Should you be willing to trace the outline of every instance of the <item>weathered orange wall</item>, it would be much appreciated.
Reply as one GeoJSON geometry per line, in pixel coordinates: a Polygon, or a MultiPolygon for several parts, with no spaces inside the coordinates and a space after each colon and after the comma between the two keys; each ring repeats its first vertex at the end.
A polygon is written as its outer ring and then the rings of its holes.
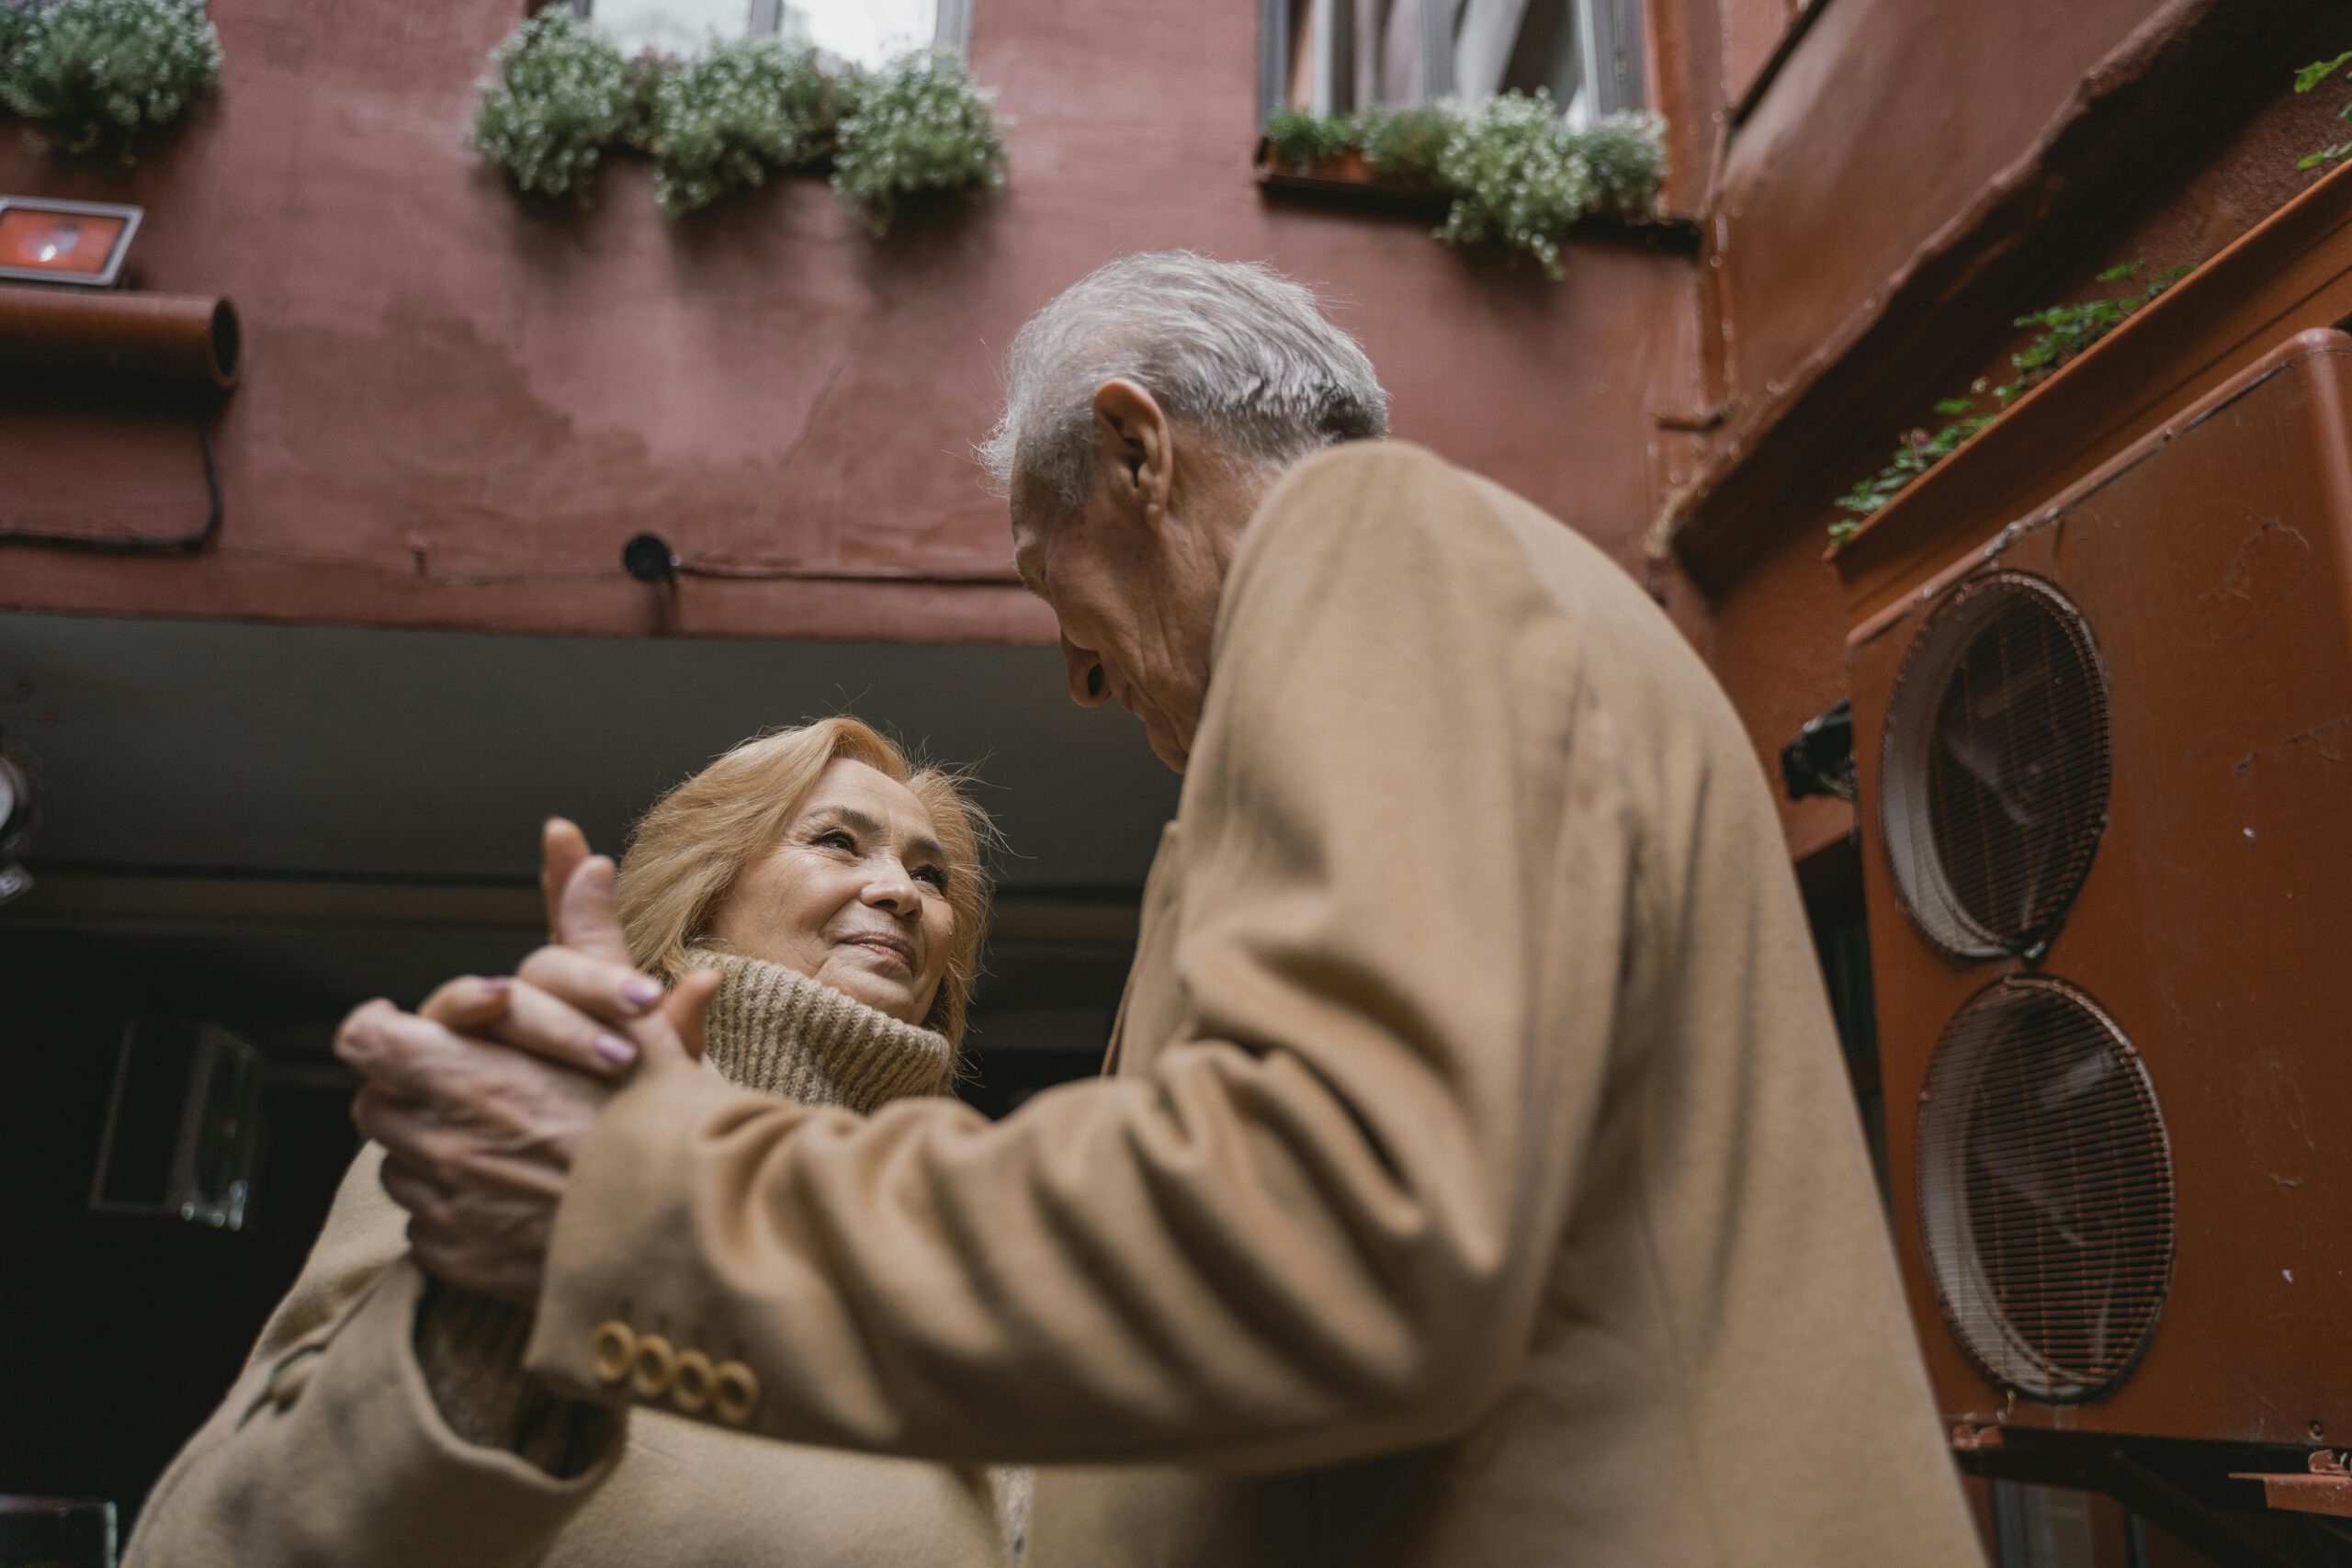
{"type": "MultiPolygon", "coordinates": [[[[1327,288],[1396,393],[1396,429],[1521,490],[1628,558],[1649,507],[1653,401],[1688,404],[1688,257],[1623,242],[1576,244],[1566,282],[1437,246],[1418,220],[1269,206],[1251,181],[1258,8],[1243,0],[1177,7],[1137,0],[977,0],[970,56],[1012,120],[1010,188],[975,209],[922,218],[877,244],[816,179],[801,176],[670,228],[656,220],[642,163],[609,166],[585,214],[528,207],[460,145],[486,53],[520,17],[521,0],[243,2],[215,8],[228,62],[220,98],[136,173],[56,164],[0,130],[0,190],[139,201],[149,214],[133,258],[145,288],[232,296],[246,327],[245,378],[219,424],[228,521],[203,558],[124,561],[12,548],[0,558],[0,607],[578,632],[688,631],[837,637],[1045,639],[1050,620],[1011,584],[1002,514],[965,455],[994,417],[1001,352],[1022,319],[1059,288],[1115,254],[1172,244],[1271,262],[1327,288]],[[780,564],[791,581],[684,583],[669,611],[616,568],[623,539],[650,528],[680,548],[780,564]]],[[[78,523],[197,509],[195,457],[185,430],[57,431],[0,409],[0,452],[20,504],[78,523]]]]}
{"type": "MultiPolygon", "coordinates": [[[[1920,253],[2037,249],[2035,270],[2054,280],[1987,310],[1927,313],[1914,333],[1944,363],[1906,378],[1894,367],[1902,394],[1836,433],[1842,458],[1785,476],[1727,571],[1676,592],[1697,600],[1708,653],[1747,721],[1768,770],[1802,721],[1845,695],[1843,595],[1824,554],[1838,495],[1884,461],[1906,429],[1943,424],[1931,407],[1980,375],[2007,379],[2009,354],[2028,336],[2008,322],[2027,310],[2116,290],[2092,281],[2108,265],[2144,257],[2150,270],[2204,261],[2317,177],[2293,169],[2300,153],[2338,139],[2340,92],[2296,98],[2286,73],[2247,85],[2262,105],[2250,118],[2217,119],[2149,196],[2103,204],[2019,239],[1972,235],[1971,219],[2099,63],[2135,34],[2181,9],[2154,0],[2093,0],[2073,6],[1988,0],[1960,19],[1946,7],[1864,0],[1819,0],[1819,14],[1724,145],[1713,207],[1701,216],[1713,239],[1710,393],[1727,434],[1787,396],[1792,384],[1839,360],[1858,320],[1880,310],[1893,276],[1920,253]]],[[[1799,856],[1844,839],[1852,817],[1843,803],[1815,799],[1784,807],[1783,825],[1799,856]]],[[[2352,44],[2352,30],[2323,20],[2300,43],[2323,57],[2352,44]]],[[[2300,26],[2280,20],[2280,48],[2292,58],[2300,26]]],[[[1725,11],[1770,9],[1768,0],[1725,0],[1725,11]]]]}
{"type": "Polygon", "coordinates": [[[1962,216],[2065,104],[2086,73],[2161,7],[2153,0],[1984,0],[1960,12],[1946,6],[1873,0],[1823,0],[1819,15],[1730,141],[1721,173],[1717,254],[1728,339],[1726,390],[1733,399],[1763,398],[1825,346],[1922,245],[1962,216]]]}

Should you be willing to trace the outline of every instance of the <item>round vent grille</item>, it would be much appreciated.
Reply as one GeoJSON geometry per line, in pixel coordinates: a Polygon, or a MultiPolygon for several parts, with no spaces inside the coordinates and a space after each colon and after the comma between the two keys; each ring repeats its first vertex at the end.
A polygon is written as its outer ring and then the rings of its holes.
{"type": "Polygon", "coordinates": [[[1880,795],[1883,829],[1904,906],[1924,935],[1952,957],[1983,959],[2038,951],[2059,922],[2086,874],[2105,822],[2110,774],[2107,687],[2087,625],[2068,600],[2040,578],[2009,571],[1977,580],[1954,592],[1925,625],[1899,671],[1884,730],[1880,795]]]}
{"type": "Polygon", "coordinates": [[[1930,1059],[1918,1126],[1918,1200],[1924,1248],[1946,1320],[1984,1372],[1996,1382],[2048,1402],[2091,1398],[2121,1381],[2154,1326],[2166,1292],[2174,1246],[2173,1189],[2167,1134],[2139,1056],[2119,1029],[2082,994],[2057,981],[2011,978],[1979,994],[1948,1025],[1930,1059]]]}

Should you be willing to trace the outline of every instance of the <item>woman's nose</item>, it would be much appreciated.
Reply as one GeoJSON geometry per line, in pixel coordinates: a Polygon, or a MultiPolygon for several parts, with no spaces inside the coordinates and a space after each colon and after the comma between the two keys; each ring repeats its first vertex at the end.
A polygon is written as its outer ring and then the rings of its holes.
{"type": "Polygon", "coordinates": [[[876,869],[874,876],[864,888],[863,899],[867,905],[900,914],[906,914],[920,908],[919,891],[901,863],[892,857],[876,869]]]}
{"type": "Polygon", "coordinates": [[[1107,698],[1107,678],[1100,659],[1093,651],[1078,647],[1065,636],[1060,640],[1069,691],[1074,702],[1083,707],[1099,706],[1107,698]]]}

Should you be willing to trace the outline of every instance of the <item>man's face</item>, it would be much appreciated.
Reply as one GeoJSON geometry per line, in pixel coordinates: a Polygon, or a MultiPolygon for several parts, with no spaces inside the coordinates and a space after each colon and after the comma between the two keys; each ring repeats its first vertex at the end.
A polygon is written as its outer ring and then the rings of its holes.
{"type": "Polygon", "coordinates": [[[1148,491],[1150,474],[1138,475],[1122,454],[1100,460],[1081,506],[1069,511],[1055,486],[1024,475],[1014,483],[1012,504],[1016,561],[1024,583],[1053,608],[1059,624],[1070,695],[1083,706],[1115,701],[1142,722],[1154,754],[1180,773],[1189,760],[1208,685],[1211,644],[1225,557],[1212,536],[1226,523],[1238,534],[1239,519],[1196,518],[1180,521],[1163,505],[1155,515],[1138,495],[1148,491]]]}

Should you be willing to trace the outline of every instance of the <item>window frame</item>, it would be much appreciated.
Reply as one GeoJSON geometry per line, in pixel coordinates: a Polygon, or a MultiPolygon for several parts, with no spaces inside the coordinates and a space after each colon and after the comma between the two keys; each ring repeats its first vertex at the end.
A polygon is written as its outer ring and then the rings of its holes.
{"type": "MultiPolygon", "coordinates": [[[[967,56],[973,0],[936,0],[936,19],[932,48],[951,50],[959,56],[967,56]]],[[[779,34],[784,0],[747,0],[747,25],[743,37],[775,37],[779,34]]],[[[584,23],[592,20],[594,0],[556,0],[577,19],[584,23]]]]}
{"type": "MultiPolygon", "coordinates": [[[[1590,77],[1592,118],[1646,107],[1646,61],[1643,0],[1573,0],[1577,40],[1582,59],[1613,61],[1615,69],[1590,77]]],[[[1453,94],[1455,85],[1454,13],[1473,8],[1492,16],[1510,5],[1514,24],[1524,14],[1524,0],[1408,0],[1417,6],[1419,28],[1419,98],[1424,104],[1453,94]]],[[[1293,107],[1287,91],[1293,64],[1291,54],[1292,19],[1297,8],[1317,0],[1260,0],[1259,127],[1277,111],[1293,107]]],[[[1327,0],[1334,6],[1351,5],[1352,0],[1327,0]]]]}

